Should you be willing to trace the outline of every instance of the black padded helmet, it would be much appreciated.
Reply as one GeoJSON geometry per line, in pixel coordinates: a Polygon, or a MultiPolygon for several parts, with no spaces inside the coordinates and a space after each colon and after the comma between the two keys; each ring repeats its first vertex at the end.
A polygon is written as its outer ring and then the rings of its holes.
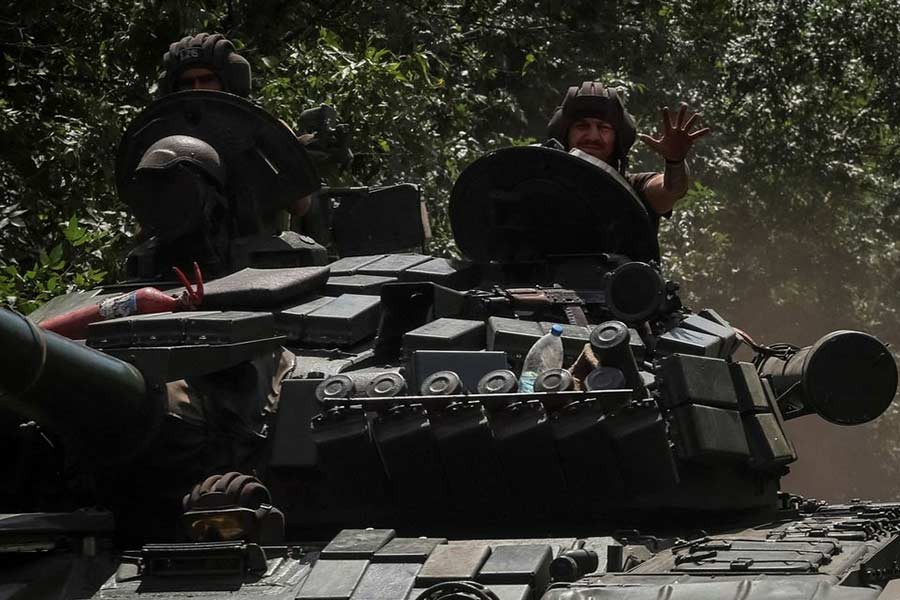
{"type": "Polygon", "coordinates": [[[627,155],[636,138],[636,128],[633,116],[626,111],[622,98],[616,90],[605,86],[600,82],[588,81],[578,86],[570,87],[548,123],[548,136],[557,140],[567,147],[568,130],[577,119],[588,117],[599,118],[611,124],[616,132],[616,152],[612,158],[617,161],[619,170],[624,170],[627,160],[627,155]]]}
{"type": "Polygon", "coordinates": [[[147,149],[135,170],[140,171],[166,171],[180,164],[190,165],[203,174],[221,190],[225,187],[226,181],[225,167],[217,151],[209,144],[197,138],[183,135],[174,135],[160,139],[147,149]]]}
{"type": "Polygon", "coordinates": [[[148,148],[135,169],[133,178],[123,197],[133,212],[137,220],[148,233],[163,240],[172,240],[180,238],[190,232],[200,230],[215,211],[221,212],[225,201],[222,193],[226,182],[225,168],[217,151],[204,141],[190,136],[174,135],[159,140],[148,148]]]}
{"type": "Polygon", "coordinates": [[[233,43],[221,34],[200,33],[196,35],[185,37],[178,42],[172,43],[163,57],[164,70],[158,81],[159,93],[163,95],[176,91],[176,82],[181,73],[190,68],[205,67],[213,71],[221,81],[224,91],[243,97],[249,96],[251,89],[251,69],[248,61],[236,53],[233,43]]]}

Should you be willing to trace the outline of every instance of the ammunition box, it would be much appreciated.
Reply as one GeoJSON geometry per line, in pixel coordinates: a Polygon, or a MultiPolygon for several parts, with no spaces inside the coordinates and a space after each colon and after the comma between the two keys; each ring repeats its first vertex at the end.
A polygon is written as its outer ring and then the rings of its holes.
{"type": "Polygon", "coordinates": [[[367,265],[375,262],[385,257],[384,253],[375,255],[359,256],[350,256],[342,258],[329,264],[330,271],[332,276],[347,276],[356,274],[358,270],[367,265]]]}
{"type": "Polygon", "coordinates": [[[403,348],[408,353],[418,350],[426,349],[435,350],[481,350],[485,348],[485,326],[483,322],[449,318],[439,318],[404,334],[403,339],[403,348]]]}
{"type": "Polygon", "coordinates": [[[346,276],[332,276],[328,281],[325,287],[325,291],[331,295],[338,295],[346,293],[370,295],[380,295],[381,286],[387,283],[396,281],[395,277],[386,277],[374,275],[355,274],[346,276]]]}
{"type": "Polygon", "coordinates": [[[395,277],[399,277],[400,273],[414,266],[430,261],[431,257],[418,254],[388,254],[377,260],[360,267],[356,272],[361,274],[365,274],[395,277]]]}
{"type": "Polygon", "coordinates": [[[297,342],[304,338],[305,327],[306,323],[306,316],[313,311],[333,301],[333,297],[324,296],[315,298],[301,304],[281,311],[275,314],[276,326],[279,332],[285,334],[291,342],[297,342]]]}
{"type": "Polygon", "coordinates": [[[292,341],[320,345],[332,345],[340,347],[351,346],[375,335],[380,317],[380,301],[378,297],[353,294],[344,294],[336,298],[322,297],[278,313],[279,328],[287,334],[292,341]]]}
{"type": "Polygon", "coordinates": [[[87,344],[93,347],[107,349],[127,347],[146,347],[211,344],[230,344],[270,338],[276,335],[272,313],[236,311],[221,312],[215,311],[200,312],[162,313],[125,317],[91,324],[88,329],[87,344]]]}
{"type": "MultiPolygon", "coordinates": [[[[551,327],[556,323],[527,321],[503,317],[489,317],[487,331],[487,346],[489,350],[501,350],[507,352],[512,360],[517,361],[522,360],[535,342],[543,335],[550,332],[551,327]]],[[[565,360],[574,361],[581,353],[585,344],[589,343],[591,327],[580,326],[565,324],[560,324],[563,329],[562,340],[565,360]]]]}
{"type": "Polygon", "coordinates": [[[273,337],[275,333],[275,322],[272,314],[240,311],[229,311],[218,313],[203,313],[195,315],[188,314],[185,324],[185,344],[230,344],[273,337]]]}
{"type": "Polygon", "coordinates": [[[375,335],[380,317],[380,299],[376,297],[351,294],[343,294],[331,302],[310,312],[306,317],[306,324],[302,342],[324,344],[332,343],[339,346],[350,346],[375,335]]]}
{"type": "MultiPolygon", "coordinates": [[[[146,347],[179,345],[185,343],[186,321],[189,315],[197,316],[202,313],[178,313],[167,312],[161,313],[123,317],[96,322],[88,325],[86,344],[94,348],[107,349],[130,347],[146,347]]],[[[208,314],[215,311],[206,311],[201,314],[208,314]]]]}
{"type": "Polygon", "coordinates": [[[241,309],[245,310],[274,309],[292,301],[297,302],[323,288],[329,275],[329,268],[324,266],[302,267],[266,269],[247,268],[213,281],[204,285],[203,307],[212,309],[233,310],[241,309]]]}
{"type": "Polygon", "coordinates": [[[540,323],[502,317],[489,317],[487,327],[487,350],[505,351],[513,360],[522,360],[532,346],[545,332],[540,323]]]}
{"type": "Polygon", "coordinates": [[[656,347],[656,352],[660,354],[687,354],[710,357],[719,357],[722,346],[722,339],[713,335],[681,327],[676,327],[659,337],[656,347]]]}
{"type": "Polygon", "coordinates": [[[473,265],[465,263],[461,264],[446,258],[435,258],[402,271],[399,278],[404,281],[426,281],[435,283],[455,289],[467,289],[477,283],[477,270],[473,265]]]}
{"type": "Polygon", "coordinates": [[[494,370],[508,368],[506,354],[502,352],[480,351],[423,350],[414,350],[410,362],[412,377],[410,383],[411,389],[418,390],[428,376],[438,371],[447,370],[455,372],[459,377],[466,389],[471,392],[476,391],[479,380],[486,374],[494,370]]]}

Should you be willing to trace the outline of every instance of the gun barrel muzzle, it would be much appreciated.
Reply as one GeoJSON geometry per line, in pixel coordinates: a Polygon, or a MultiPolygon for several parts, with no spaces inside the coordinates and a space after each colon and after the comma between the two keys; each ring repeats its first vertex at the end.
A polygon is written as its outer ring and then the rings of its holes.
{"type": "Polygon", "coordinates": [[[801,349],[786,360],[773,357],[767,358],[760,367],[760,375],[769,378],[777,396],[782,399],[783,407],[793,405],[800,408],[792,413],[785,411],[785,418],[815,413],[832,423],[843,425],[854,425],[871,421],[884,413],[895,397],[898,383],[897,366],[889,349],[875,337],[862,332],[841,330],[833,332],[823,337],[813,345],[801,349]]]}
{"type": "Polygon", "coordinates": [[[146,436],[136,434],[146,429],[155,410],[154,402],[148,400],[148,387],[140,371],[128,363],[38,327],[23,315],[7,309],[0,309],[0,347],[6,354],[0,364],[0,406],[5,406],[65,437],[76,437],[87,444],[107,445],[114,440],[126,444],[136,443],[146,436]]]}

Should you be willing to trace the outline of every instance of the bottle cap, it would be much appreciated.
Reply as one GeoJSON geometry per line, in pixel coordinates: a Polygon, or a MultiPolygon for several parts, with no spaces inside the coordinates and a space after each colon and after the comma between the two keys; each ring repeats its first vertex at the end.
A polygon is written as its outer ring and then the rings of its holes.
{"type": "Polygon", "coordinates": [[[551,326],[550,333],[553,335],[558,337],[562,335],[563,331],[563,327],[559,324],[555,324],[551,326]]]}

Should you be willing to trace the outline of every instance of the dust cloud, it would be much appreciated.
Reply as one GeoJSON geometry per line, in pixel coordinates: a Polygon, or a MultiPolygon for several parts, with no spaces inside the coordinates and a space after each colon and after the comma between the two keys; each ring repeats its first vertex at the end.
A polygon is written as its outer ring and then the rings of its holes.
{"type": "Polygon", "coordinates": [[[798,460],[790,466],[791,473],[782,480],[782,489],[793,494],[834,502],[842,502],[857,498],[877,500],[892,500],[897,498],[898,486],[892,467],[897,457],[887,449],[878,448],[879,429],[876,423],[853,426],[839,426],[827,422],[816,415],[808,415],[786,423],[787,434],[797,450],[798,460]]]}
{"type": "MultiPolygon", "coordinates": [[[[830,423],[815,414],[786,421],[786,433],[797,451],[798,460],[790,465],[790,473],[782,479],[781,490],[805,497],[840,503],[856,498],[886,501],[900,500],[900,394],[896,394],[892,406],[876,421],[856,426],[841,426],[830,423]]],[[[829,332],[842,329],[862,330],[877,337],[894,349],[896,362],[897,332],[867,328],[854,320],[852,315],[829,315],[816,306],[809,306],[807,314],[790,313],[769,304],[764,297],[754,302],[740,304],[742,308],[724,316],[733,325],[749,332],[758,343],[788,342],[802,347],[812,344],[829,332]]],[[[749,361],[753,354],[745,346],[735,358],[749,361]]],[[[699,299],[701,307],[708,305],[699,299]]]]}

